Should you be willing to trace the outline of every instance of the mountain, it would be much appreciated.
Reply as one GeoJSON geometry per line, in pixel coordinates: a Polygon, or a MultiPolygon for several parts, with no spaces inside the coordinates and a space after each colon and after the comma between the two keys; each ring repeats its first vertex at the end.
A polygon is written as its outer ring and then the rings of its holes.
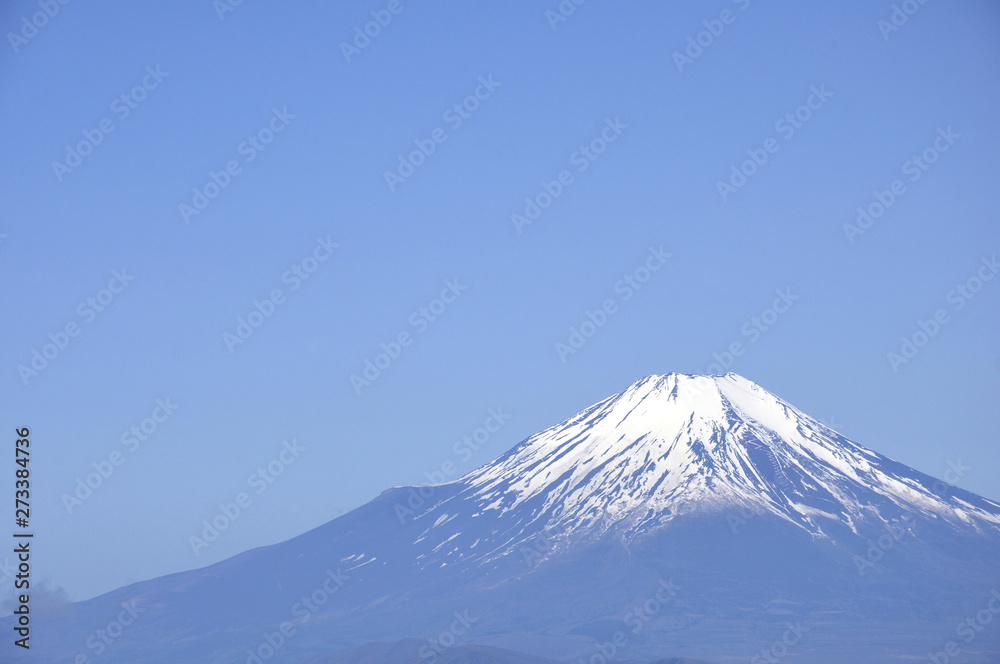
{"type": "MultiPolygon", "coordinates": [[[[301,664],[398,664],[402,662],[417,662],[421,661],[420,649],[427,644],[415,639],[408,639],[391,643],[376,642],[357,648],[320,655],[306,660],[301,664]]],[[[558,664],[557,660],[544,659],[508,650],[472,645],[454,646],[443,652],[434,660],[435,664],[558,664]]],[[[710,664],[707,662],[683,658],[669,658],[658,661],[652,664],[710,664]]]]}
{"type": "Polygon", "coordinates": [[[716,662],[873,663],[948,660],[958,647],[963,664],[1000,662],[1000,624],[982,623],[1000,589],[1000,505],[930,477],[853,443],[742,376],[651,376],[520,443],[503,455],[453,483],[389,489],[370,503],[292,540],[253,550],[206,568],[145,581],[69,607],[65,613],[36,621],[34,661],[14,652],[10,661],[73,662],[78,653],[97,659],[86,641],[131,605],[138,614],[99,655],[101,663],[150,662],[235,663],[347,661],[360,648],[403,662],[440,664],[460,655],[488,663],[491,657],[532,657],[587,662],[651,662],[670,657],[716,662]],[[373,643],[415,640],[416,654],[381,650],[373,643]]]}
{"type": "Polygon", "coordinates": [[[624,391],[529,439],[498,460],[460,480],[474,496],[503,511],[533,507],[536,520],[561,525],[579,535],[617,530],[626,541],[662,527],[677,517],[730,510],[734,505],[775,516],[819,538],[830,538],[846,528],[856,534],[863,523],[880,523],[918,514],[967,530],[996,533],[1000,522],[996,504],[979,498],[964,502],[935,491],[934,480],[854,444],[748,380],[733,374],[714,379],[672,375],[646,377],[624,391]]]}
{"type": "MultiPolygon", "coordinates": [[[[420,649],[426,646],[425,642],[415,639],[409,639],[391,643],[374,642],[361,647],[317,656],[307,660],[302,664],[396,664],[402,662],[417,662],[421,660],[420,649]]],[[[440,653],[435,659],[435,664],[558,664],[556,660],[544,659],[508,650],[474,645],[453,646],[440,653]]]]}

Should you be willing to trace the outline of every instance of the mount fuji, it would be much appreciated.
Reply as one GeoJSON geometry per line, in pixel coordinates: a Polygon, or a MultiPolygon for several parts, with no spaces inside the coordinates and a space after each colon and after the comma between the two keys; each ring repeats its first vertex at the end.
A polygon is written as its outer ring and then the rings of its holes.
{"type": "MultiPolygon", "coordinates": [[[[392,487],[364,506],[289,541],[249,551],[209,567],[141,582],[68,607],[63,613],[35,618],[31,655],[4,650],[3,660],[61,664],[155,662],[352,664],[581,661],[591,664],[670,661],[830,663],[1000,663],[1000,565],[1000,505],[907,467],[854,443],[752,382],[734,374],[715,376],[670,375],[645,377],[620,392],[523,441],[498,458],[455,481],[419,487],[392,487]],[[110,639],[110,627],[130,606],[130,621],[110,639]]],[[[8,635],[14,622],[6,617],[0,627],[8,635]]]]}

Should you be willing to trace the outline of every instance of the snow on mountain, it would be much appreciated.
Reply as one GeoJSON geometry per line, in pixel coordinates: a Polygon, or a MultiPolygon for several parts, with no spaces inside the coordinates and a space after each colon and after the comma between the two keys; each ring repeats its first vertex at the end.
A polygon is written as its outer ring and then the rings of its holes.
{"type": "MultiPolygon", "coordinates": [[[[627,632],[627,661],[653,661],[669,654],[724,663],[746,661],[786,631],[789,620],[809,626],[795,660],[803,663],[915,661],[945,643],[956,623],[1000,585],[1000,505],[944,483],[859,446],[743,377],[671,375],[649,377],[520,443],[495,460],[455,481],[420,487],[393,487],[365,505],[288,541],[255,549],[208,567],[145,581],[72,606],[58,616],[38,616],[39,651],[13,654],[11,661],[77,662],[82,645],[132,602],[143,615],[100,658],[106,664],[176,662],[241,664],[258,658],[268,664],[297,664],[312,657],[336,661],[373,642],[415,639],[431,648],[442,640],[510,650],[550,659],[588,659],[619,630],[627,632]],[[283,624],[294,629],[280,648],[270,645],[283,624]],[[459,633],[445,632],[458,615],[468,616],[459,633]],[[320,597],[303,617],[304,601],[320,597]],[[678,588],[661,602],[662,587],[678,588]],[[746,525],[731,530],[734,514],[746,525]]],[[[1000,661],[1000,637],[981,637],[966,662],[980,664],[1000,661]]]]}
{"type": "Polygon", "coordinates": [[[820,537],[827,537],[822,525],[830,521],[845,524],[856,533],[859,522],[882,523],[905,513],[922,514],[964,529],[996,529],[1000,524],[1000,506],[990,501],[964,501],[941,491],[941,484],[852,442],[747,379],[731,373],[724,376],[695,376],[676,374],[647,377],[565,421],[527,439],[506,454],[457,481],[486,505],[483,510],[507,513],[539,498],[543,502],[535,518],[558,521],[562,529],[580,533],[595,529],[602,532],[625,524],[631,536],[666,525],[676,516],[731,509],[735,506],[776,515],[820,537]]]}

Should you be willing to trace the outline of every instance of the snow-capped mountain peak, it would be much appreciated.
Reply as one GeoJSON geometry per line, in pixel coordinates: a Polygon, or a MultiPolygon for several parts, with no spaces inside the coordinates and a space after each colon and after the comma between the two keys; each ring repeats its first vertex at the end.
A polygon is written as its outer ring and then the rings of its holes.
{"type": "Polygon", "coordinates": [[[747,379],[732,373],[721,376],[664,375],[647,377],[557,425],[528,438],[505,455],[460,480],[492,510],[506,512],[530,504],[538,519],[557,520],[577,532],[621,527],[632,533],[658,528],[680,515],[735,509],[772,513],[809,530],[815,536],[825,536],[824,523],[837,522],[856,532],[859,522],[882,522],[917,512],[965,527],[999,526],[994,503],[979,505],[935,492],[933,480],[853,443],[747,379]]]}
{"type": "MultiPolygon", "coordinates": [[[[45,662],[74,662],[81,645],[130,603],[145,612],[101,659],[109,664],[168,661],[237,662],[285,624],[308,597],[317,604],[272,661],[356,662],[316,653],[417,636],[435,639],[463,610],[475,624],[461,637],[488,645],[522,648],[574,662],[598,652],[615,623],[628,625],[641,608],[643,619],[627,636],[639,662],[676,648],[679,640],[697,645],[699,654],[717,661],[743,661],[754,650],[732,636],[750,630],[765,643],[785,632],[791,615],[811,626],[808,647],[796,653],[803,662],[851,661],[866,664],[917,659],[940,646],[941,628],[989,599],[984,589],[999,587],[1000,505],[943,483],[859,446],[743,377],[670,375],[649,376],[559,424],[526,439],[505,454],[459,480],[421,487],[395,487],[355,510],[286,542],[249,551],[210,567],[142,582],[71,607],[42,626],[45,662]],[[648,608],[667,579],[677,579],[681,591],[650,614],[648,608]],[[872,616],[893,620],[884,639],[872,638],[872,616]],[[745,529],[728,531],[735,514],[745,529]],[[345,585],[327,586],[332,574],[345,585]]],[[[996,662],[999,649],[980,638],[981,662],[996,662]]]]}

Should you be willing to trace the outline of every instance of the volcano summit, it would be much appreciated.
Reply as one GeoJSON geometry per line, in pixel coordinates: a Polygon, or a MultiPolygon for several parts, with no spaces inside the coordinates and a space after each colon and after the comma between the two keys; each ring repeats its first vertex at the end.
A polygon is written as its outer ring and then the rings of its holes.
{"type": "Polygon", "coordinates": [[[132,601],[142,616],[103,651],[100,662],[344,663],[439,662],[653,662],[676,656],[711,662],[877,663],[930,661],[993,664],[1000,660],[1000,619],[992,624],[991,598],[1000,594],[1000,505],[927,476],[854,443],[759,386],[737,375],[709,376],[670,375],[645,377],[620,392],[523,441],[498,458],[457,480],[424,487],[395,487],[353,511],[292,540],[244,553],[206,568],[145,581],[69,607],[63,614],[37,619],[38,660],[56,664],[89,661],[88,639],[132,601]]]}

